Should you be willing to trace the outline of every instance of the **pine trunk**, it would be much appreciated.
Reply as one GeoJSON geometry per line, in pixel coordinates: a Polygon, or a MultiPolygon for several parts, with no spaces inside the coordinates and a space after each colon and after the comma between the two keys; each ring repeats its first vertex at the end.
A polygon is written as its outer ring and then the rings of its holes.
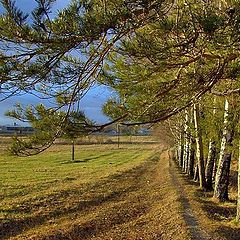
{"type": "Polygon", "coordinates": [[[206,189],[205,171],[204,168],[204,159],[203,150],[202,135],[200,125],[200,118],[199,107],[198,103],[195,103],[194,106],[194,123],[195,127],[196,145],[196,155],[198,167],[199,175],[199,184],[201,189],[206,189]]]}
{"type": "Polygon", "coordinates": [[[233,136],[234,132],[228,120],[229,116],[229,104],[227,98],[225,101],[224,122],[224,127],[220,153],[218,166],[217,169],[215,181],[214,196],[214,198],[218,199],[221,203],[228,200],[228,189],[229,181],[230,167],[232,152],[232,146],[233,136]]]}

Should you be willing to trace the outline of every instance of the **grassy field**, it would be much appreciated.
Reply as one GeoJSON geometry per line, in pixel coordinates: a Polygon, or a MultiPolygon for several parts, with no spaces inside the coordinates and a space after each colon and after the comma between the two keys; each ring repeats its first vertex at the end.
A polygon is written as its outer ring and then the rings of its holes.
{"type": "Polygon", "coordinates": [[[117,144],[103,144],[81,145],[76,145],[76,161],[71,163],[71,146],[58,144],[52,147],[45,152],[39,155],[30,157],[21,157],[9,156],[6,151],[1,151],[0,156],[0,217],[1,221],[0,234],[0,239],[9,237],[24,238],[21,234],[27,234],[27,236],[39,236],[45,232],[51,223],[51,229],[58,228],[59,224],[66,223],[77,218],[77,211],[76,207],[87,209],[88,204],[93,206],[95,201],[101,201],[114,193],[113,189],[105,190],[102,192],[98,189],[97,196],[94,191],[95,187],[108,179],[122,174],[143,164],[148,159],[153,157],[159,147],[157,143],[148,143],[146,137],[144,140],[140,139],[139,143],[128,144],[121,144],[119,149],[117,144]]]}
{"type": "MultiPolygon", "coordinates": [[[[67,145],[60,141],[45,152],[36,156],[28,157],[18,157],[10,156],[5,149],[11,138],[1,139],[0,160],[0,239],[21,240],[19,239],[42,240],[138,240],[142,239],[149,240],[181,240],[200,239],[202,232],[198,229],[205,229],[215,240],[239,239],[240,228],[230,223],[236,214],[235,201],[224,204],[216,203],[211,200],[212,193],[205,193],[196,188],[196,183],[186,179],[185,175],[180,173],[173,161],[169,161],[169,152],[164,150],[166,145],[149,137],[133,137],[130,142],[128,137],[121,137],[121,143],[119,147],[116,138],[105,138],[101,136],[95,136],[91,139],[85,139],[84,144],[76,145],[76,162],[71,162],[71,145],[67,145]]],[[[80,138],[79,143],[84,141],[80,138]]]]}

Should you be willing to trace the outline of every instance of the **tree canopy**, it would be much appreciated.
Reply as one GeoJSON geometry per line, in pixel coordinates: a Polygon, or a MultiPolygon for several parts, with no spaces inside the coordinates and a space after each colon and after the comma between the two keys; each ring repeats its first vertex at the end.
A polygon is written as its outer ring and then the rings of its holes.
{"type": "Polygon", "coordinates": [[[37,95],[44,98],[55,98],[62,106],[67,105],[71,107],[72,103],[79,101],[82,97],[96,81],[96,79],[103,66],[104,61],[110,51],[119,41],[123,37],[157,18],[164,10],[167,1],[160,0],[158,1],[117,1],[95,0],[71,1],[70,5],[61,11],[52,19],[50,15],[51,11],[51,7],[54,0],[36,0],[37,6],[30,14],[26,14],[16,7],[15,2],[10,0],[1,0],[1,4],[5,8],[5,12],[1,15],[0,20],[1,41],[0,50],[1,84],[1,99],[5,98],[18,93],[22,91],[37,95]]]}
{"type": "Polygon", "coordinates": [[[39,104],[36,106],[29,106],[25,109],[20,105],[18,104],[15,109],[16,110],[6,112],[6,115],[13,117],[22,121],[27,122],[34,128],[34,133],[27,138],[23,138],[16,136],[14,136],[13,142],[10,148],[10,152],[15,155],[24,156],[34,155],[39,153],[43,151],[52,145],[56,138],[65,137],[71,139],[84,135],[86,135],[93,131],[92,127],[93,123],[87,118],[83,112],[79,111],[71,111],[69,114],[65,111],[56,111],[50,108],[46,108],[43,104],[39,104]]]}
{"type": "Polygon", "coordinates": [[[238,80],[240,71],[239,58],[239,46],[240,2],[236,0],[221,1],[181,0],[140,0],[136,1],[128,0],[75,0],[53,17],[51,15],[51,7],[55,0],[36,0],[37,6],[30,14],[23,13],[12,0],[0,0],[5,11],[0,17],[0,66],[1,70],[0,95],[2,100],[20,92],[25,92],[36,95],[41,98],[54,98],[56,103],[56,108],[47,110],[57,113],[65,110],[66,114],[65,119],[76,111],[76,105],[94,84],[106,85],[115,91],[115,98],[110,99],[105,105],[103,111],[115,121],[120,120],[128,124],[156,123],[178,113],[195,102],[206,93],[214,91],[224,95],[230,89],[221,89],[221,83],[226,80],[231,82],[230,91],[235,91],[239,84],[238,80]]]}
{"type": "Polygon", "coordinates": [[[129,36],[123,40],[121,46],[117,49],[117,53],[112,57],[109,69],[103,71],[103,82],[115,89],[118,93],[117,99],[113,99],[109,100],[104,109],[106,113],[114,117],[120,114],[127,113],[130,120],[145,123],[155,123],[165,119],[179,112],[196,101],[204,94],[212,91],[224,81],[231,81],[231,85],[237,89],[239,85],[238,81],[239,75],[239,15],[237,10],[240,6],[238,1],[176,1],[172,7],[162,20],[150,23],[141,28],[136,30],[134,35],[129,36]]]}

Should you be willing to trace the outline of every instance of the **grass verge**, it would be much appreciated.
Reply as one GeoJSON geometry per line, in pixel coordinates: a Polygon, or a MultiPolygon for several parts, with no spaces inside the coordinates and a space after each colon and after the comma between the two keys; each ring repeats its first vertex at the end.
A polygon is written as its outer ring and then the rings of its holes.
{"type": "Polygon", "coordinates": [[[104,145],[76,146],[76,161],[70,162],[71,155],[70,150],[71,146],[65,145],[58,145],[39,155],[26,158],[20,157],[9,156],[5,153],[0,155],[0,185],[1,190],[0,197],[1,202],[0,207],[0,216],[1,220],[0,231],[0,238],[16,237],[18,240],[26,233],[29,239],[36,236],[36,239],[50,229],[59,232],[59,226],[75,226],[74,222],[79,221],[79,215],[84,219],[94,218],[95,213],[94,209],[100,204],[110,201],[120,195],[130,191],[132,187],[125,183],[118,185],[118,176],[140,166],[154,154],[156,146],[150,145],[121,145],[121,149],[113,145],[104,145]],[[106,179],[111,179],[110,184],[106,179]],[[104,185],[104,189],[100,186],[104,185]]]}

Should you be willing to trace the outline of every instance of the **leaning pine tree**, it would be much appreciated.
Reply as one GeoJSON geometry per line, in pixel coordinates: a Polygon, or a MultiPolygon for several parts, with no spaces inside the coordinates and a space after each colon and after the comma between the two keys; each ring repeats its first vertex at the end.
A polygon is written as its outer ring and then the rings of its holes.
{"type": "Polygon", "coordinates": [[[27,138],[21,138],[15,137],[9,150],[12,154],[20,156],[28,156],[37,154],[43,151],[51,146],[54,141],[58,138],[63,137],[72,140],[72,160],[74,160],[74,141],[77,137],[88,134],[95,130],[92,126],[92,122],[85,116],[83,112],[77,111],[69,113],[63,111],[59,112],[54,111],[56,110],[46,108],[43,104],[38,104],[36,107],[29,106],[25,109],[22,108],[21,105],[17,105],[15,110],[7,112],[6,115],[28,123],[35,129],[34,133],[27,138]]]}

